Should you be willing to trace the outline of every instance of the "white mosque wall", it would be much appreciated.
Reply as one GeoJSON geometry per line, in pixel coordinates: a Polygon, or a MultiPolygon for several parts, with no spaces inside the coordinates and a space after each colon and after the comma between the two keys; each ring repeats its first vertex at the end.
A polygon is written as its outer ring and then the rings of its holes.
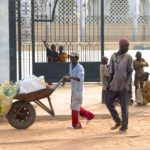
{"type": "Polygon", "coordinates": [[[1,21],[0,26],[0,83],[2,83],[7,80],[9,80],[9,34],[8,17],[8,0],[0,0],[1,4],[0,2],[0,12],[1,10],[0,17],[0,23],[1,21]]]}

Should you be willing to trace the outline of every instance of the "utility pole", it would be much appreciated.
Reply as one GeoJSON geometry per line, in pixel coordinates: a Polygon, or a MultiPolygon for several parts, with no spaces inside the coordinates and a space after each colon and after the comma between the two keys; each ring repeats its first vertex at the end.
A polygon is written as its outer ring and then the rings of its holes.
{"type": "Polygon", "coordinates": [[[100,6],[101,10],[101,59],[104,55],[104,0],[101,0],[101,6],[100,4],[101,8],[100,6]]]}

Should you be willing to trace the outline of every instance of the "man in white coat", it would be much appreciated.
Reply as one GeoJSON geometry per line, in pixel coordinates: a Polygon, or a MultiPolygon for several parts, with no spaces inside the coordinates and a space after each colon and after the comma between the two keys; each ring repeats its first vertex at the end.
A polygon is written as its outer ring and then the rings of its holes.
{"type": "Polygon", "coordinates": [[[81,107],[82,102],[83,98],[83,94],[84,80],[84,76],[85,72],[83,67],[79,62],[78,64],[79,54],[75,52],[73,52],[68,56],[70,56],[71,64],[70,62],[69,69],[69,76],[64,75],[64,81],[71,81],[71,107],[70,105],[72,112],[72,128],[77,129],[78,129],[82,128],[81,124],[79,120],[79,115],[86,118],[87,120],[87,122],[94,118],[94,114],[88,111],[81,107]]]}

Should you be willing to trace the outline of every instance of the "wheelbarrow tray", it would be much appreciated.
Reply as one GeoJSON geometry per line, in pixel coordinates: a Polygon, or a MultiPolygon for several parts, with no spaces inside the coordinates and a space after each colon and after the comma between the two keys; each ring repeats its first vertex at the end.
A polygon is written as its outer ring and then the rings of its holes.
{"type": "Polygon", "coordinates": [[[54,91],[55,90],[49,87],[46,88],[41,90],[40,90],[28,93],[18,94],[13,98],[15,99],[25,101],[29,101],[27,102],[37,100],[49,97],[54,91]]]}

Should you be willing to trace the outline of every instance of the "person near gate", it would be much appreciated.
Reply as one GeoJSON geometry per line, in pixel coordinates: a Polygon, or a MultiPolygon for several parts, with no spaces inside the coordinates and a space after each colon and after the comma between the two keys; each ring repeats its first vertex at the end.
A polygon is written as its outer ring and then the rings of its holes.
{"type": "Polygon", "coordinates": [[[139,89],[143,88],[144,80],[143,76],[144,72],[144,67],[148,67],[148,63],[146,62],[144,58],[142,58],[142,53],[139,51],[137,51],[135,56],[136,58],[133,62],[133,67],[135,71],[134,85],[135,87],[135,94],[136,100],[135,100],[137,104],[139,104],[141,103],[138,103],[137,98],[137,89],[141,88],[139,89]]]}
{"type": "Polygon", "coordinates": [[[44,45],[46,49],[46,52],[47,62],[50,62],[50,58],[49,57],[51,53],[51,49],[49,48],[49,44],[45,41],[43,41],[44,45]]]}
{"type": "Polygon", "coordinates": [[[69,128],[78,129],[82,128],[82,126],[79,120],[79,115],[86,118],[87,119],[87,123],[94,118],[95,115],[89,111],[86,110],[82,107],[81,106],[83,98],[84,79],[84,76],[85,72],[83,67],[79,62],[78,64],[79,54],[75,52],[73,52],[68,56],[70,56],[70,60],[71,62],[69,66],[69,76],[65,75],[64,74],[64,78],[63,76],[64,81],[71,81],[71,108],[72,126],[69,128]]]}
{"type": "Polygon", "coordinates": [[[143,105],[148,105],[146,104],[150,103],[150,84],[149,75],[150,73],[148,72],[144,72],[143,75],[144,84],[142,88],[140,89],[143,99],[143,105]]]}
{"type": "Polygon", "coordinates": [[[59,46],[58,60],[58,62],[66,62],[66,61],[68,57],[67,53],[64,51],[64,47],[63,46],[59,46]]]}
{"type": "Polygon", "coordinates": [[[125,132],[128,128],[128,110],[130,98],[129,93],[130,89],[130,85],[132,77],[133,65],[133,60],[131,56],[126,52],[128,52],[129,44],[128,40],[123,38],[119,40],[119,51],[111,55],[109,66],[109,71],[110,75],[109,76],[109,80],[107,89],[108,93],[107,94],[106,105],[116,125],[111,128],[113,130],[119,128],[120,133],[121,132],[125,132]],[[114,101],[117,99],[115,98],[119,98],[119,100],[121,108],[121,112],[122,118],[120,118],[118,113],[116,109],[115,108],[114,101]]]}
{"type": "Polygon", "coordinates": [[[100,77],[102,84],[102,102],[101,103],[105,104],[106,98],[106,90],[108,82],[109,77],[108,62],[108,58],[104,56],[103,56],[101,61],[100,68],[100,77]]]}
{"type": "Polygon", "coordinates": [[[46,54],[48,62],[57,62],[58,60],[58,54],[56,50],[56,45],[54,44],[51,45],[51,48],[49,48],[49,45],[45,42],[47,41],[43,41],[44,43],[45,48],[46,46],[46,54]]]}

